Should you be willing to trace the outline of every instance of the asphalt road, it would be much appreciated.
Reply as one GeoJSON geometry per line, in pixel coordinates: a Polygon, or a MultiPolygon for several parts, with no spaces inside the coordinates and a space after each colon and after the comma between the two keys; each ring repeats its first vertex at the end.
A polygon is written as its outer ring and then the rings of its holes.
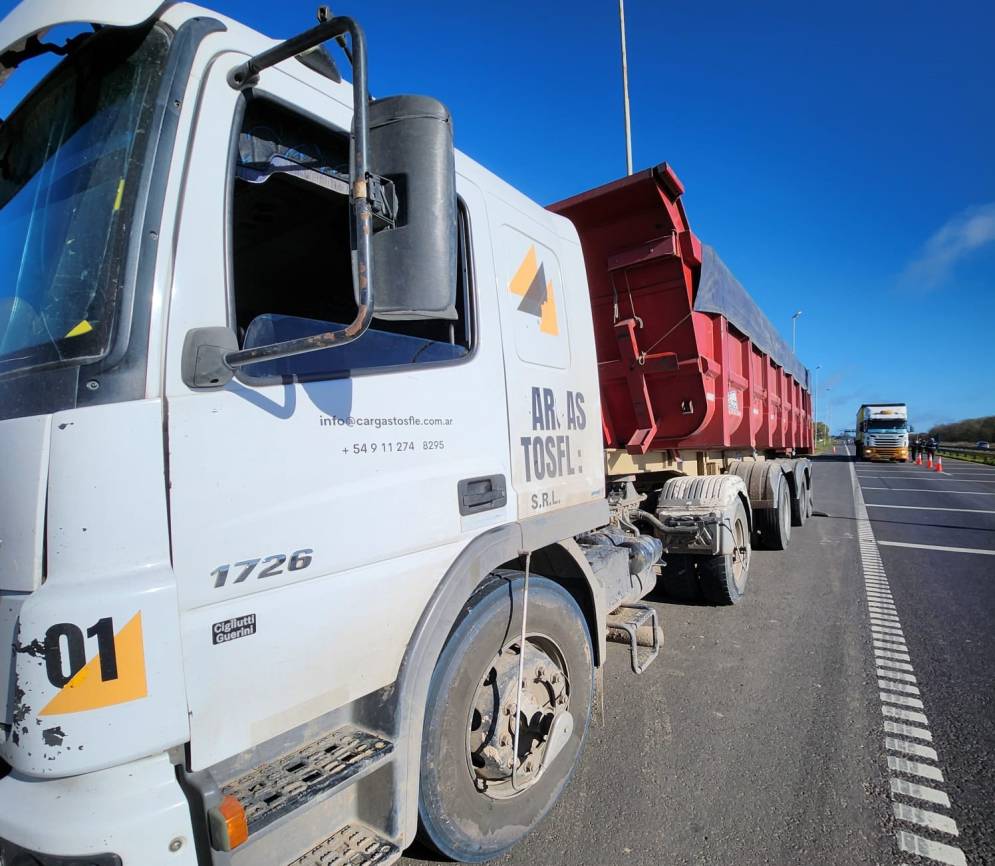
{"type": "MultiPolygon", "coordinates": [[[[674,864],[857,864],[995,863],[995,713],[992,705],[995,694],[995,555],[879,544],[885,542],[995,551],[995,470],[949,460],[945,476],[906,465],[854,464],[844,454],[815,461],[816,518],[795,532],[786,553],[755,551],[747,595],[737,607],[719,609],[658,594],[652,598],[667,634],[665,650],[641,678],[631,673],[625,649],[609,644],[603,714],[596,714],[581,764],[566,794],[544,823],[498,863],[659,866],[674,864]],[[853,487],[859,483],[869,520],[860,521],[853,487]],[[893,786],[919,785],[916,796],[893,792],[893,786]],[[950,800],[949,808],[921,796],[950,800]],[[913,847],[933,858],[899,849],[913,847]]],[[[433,862],[411,857],[404,864],[433,862]]]]}

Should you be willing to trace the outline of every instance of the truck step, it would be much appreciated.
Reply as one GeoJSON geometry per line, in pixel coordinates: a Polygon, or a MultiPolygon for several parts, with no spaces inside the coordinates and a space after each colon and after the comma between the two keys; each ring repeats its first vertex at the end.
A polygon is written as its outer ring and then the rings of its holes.
{"type": "Polygon", "coordinates": [[[629,644],[632,669],[637,674],[642,674],[646,669],[658,656],[663,640],[662,631],[658,623],[657,612],[653,607],[641,604],[626,604],[618,607],[608,615],[606,621],[607,627],[606,638],[611,641],[629,644]],[[641,653],[639,647],[646,647],[648,651],[641,653]]]}
{"type": "Polygon", "coordinates": [[[352,824],[341,829],[299,858],[287,866],[372,866],[372,864],[386,864],[394,862],[400,855],[399,849],[362,825],[352,824]]]}
{"type": "MultiPolygon", "coordinates": [[[[348,724],[252,770],[222,786],[223,793],[235,797],[244,808],[250,836],[278,819],[317,797],[342,785],[369,767],[382,761],[392,752],[393,744],[384,738],[348,724]]],[[[313,862],[325,864],[323,860],[313,862]]]]}

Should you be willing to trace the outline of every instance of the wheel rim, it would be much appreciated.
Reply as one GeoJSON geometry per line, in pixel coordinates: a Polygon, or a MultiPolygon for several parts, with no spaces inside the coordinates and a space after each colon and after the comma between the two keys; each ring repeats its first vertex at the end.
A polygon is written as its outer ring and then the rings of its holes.
{"type": "Polygon", "coordinates": [[[787,539],[790,529],[790,497],[788,492],[786,486],[782,485],[781,492],[781,504],[779,510],[779,518],[781,525],[782,533],[782,537],[787,539]]]}
{"type": "Polygon", "coordinates": [[[734,546],[732,554],[732,563],[733,577],[737,590],[742,591],[746,582],[749,559],[748,531],[745,521],[741,516],[737,516],[734,525],[734,546]]]}
{"type": "Polygon", "coordinates": [[[545,768],[548,743],[557,717],[569,710],[570,700],[569,678],[562,653],[553,641],[542,635],[530,635],[526,637],[520,709],[517,720],[520,727],[517,756],[515,752],[515,707],[518,694],[517,684],[520,662],[519,641],[512,642],[495,655],[480,681],[473,698],[467,723],[467,766],[477,790],[494,799],[507,799],[517,796],[537,781],[545,768]]]}

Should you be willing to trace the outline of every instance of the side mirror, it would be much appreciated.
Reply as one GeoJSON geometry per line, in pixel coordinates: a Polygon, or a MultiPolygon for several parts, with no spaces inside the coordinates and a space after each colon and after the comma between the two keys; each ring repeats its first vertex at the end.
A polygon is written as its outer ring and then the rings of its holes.
{"type": "Polygon", "coordinates": [[[375,233],[372,240],[373,272],[375,276],[374,316],[381,319],[406,320],[430,318],[456,320],[457,246],[457,210],[452,120],[446,107],[437,100],[426,96],[400,95],[373,101],[369,107],[369,160],[371,173],[393,182],[399,206],[394,228],[375,233]]]}

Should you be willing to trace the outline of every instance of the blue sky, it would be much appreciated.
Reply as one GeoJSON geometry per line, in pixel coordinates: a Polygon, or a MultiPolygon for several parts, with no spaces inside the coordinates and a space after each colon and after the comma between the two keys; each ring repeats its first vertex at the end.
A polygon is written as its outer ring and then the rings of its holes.
{"type": "MultiPolygon", "coordinates": [[[[682,4],[626,0],[635,168],[668,161],[686,185],[685,204],[695,232],[715,248],[789,341],[792,313],[799,309],[798,354],[811,369],[819,364],[819,415],[837,428],[850,425],[860,402],[906,400],[915,426],[995,413],[995,53],[995,4],[989,2],[800,4],[787,2],[682,4]]],[[[457,146],[535,199],[546,204],[625,174],[616,2],[409,3],[398,0],[366,0],[333,8],[358,17],[368,33],[373,93],[422,92],[440,97],[454,113],[457,146]]],[[[312,25],[315,3],[220,0],[210,5],[276,37],[312,25]]],[[[33,70],[27,68],[0,91],[0,114],[7,112],[33,70]]],[[[0,15],[14,5],[0,0],[0,15]]]]}

